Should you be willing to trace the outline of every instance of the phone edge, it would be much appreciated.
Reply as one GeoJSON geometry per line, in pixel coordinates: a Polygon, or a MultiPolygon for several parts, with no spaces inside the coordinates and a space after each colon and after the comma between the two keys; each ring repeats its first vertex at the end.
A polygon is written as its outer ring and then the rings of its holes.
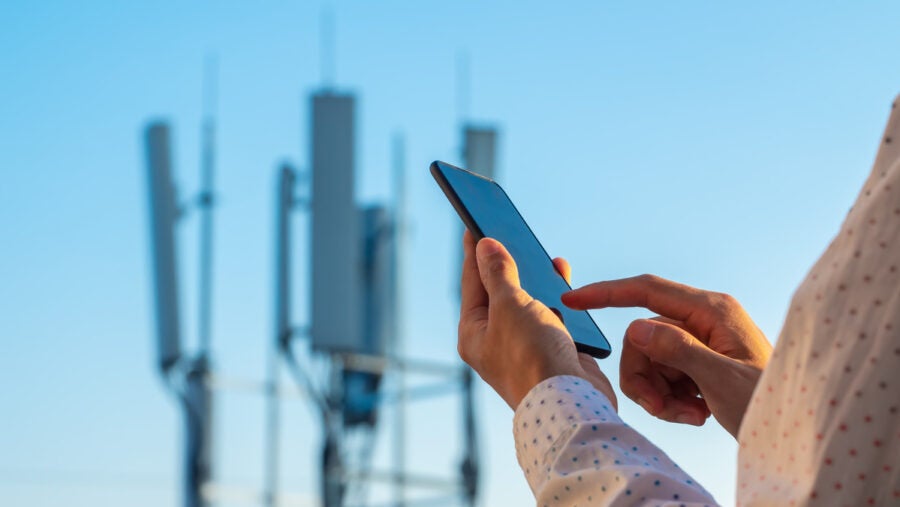
{"type": "Polygon", "coordinates": [[[475,237],[476,242],[484,238],[483,232],[474,220],[474,219],[462,203],[461,200],[443,173],[439,165],[445,163],[438,161],[433,161],[430,167],[430,172],[466,227],[475,237]]]}

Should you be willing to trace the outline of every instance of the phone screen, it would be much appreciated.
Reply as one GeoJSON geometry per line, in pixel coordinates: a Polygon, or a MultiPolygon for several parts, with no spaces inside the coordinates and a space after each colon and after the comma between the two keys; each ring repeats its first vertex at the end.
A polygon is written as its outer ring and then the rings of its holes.
{"type": "Polygon", "coordinates": [[[503,189],[495,182],[474,173],[438,161],[432,165],[432,173],[470,230],[476,238],[491,237],[501,242],[515,259],[522,288],[557,313],[569,331],[579,350],[601,358],[609,355],[611,349],[608,341],[590,316],[586,311],[572,310],[561,303],[560,296],[572,288],[555,269],[550,258],[503,189]]]}

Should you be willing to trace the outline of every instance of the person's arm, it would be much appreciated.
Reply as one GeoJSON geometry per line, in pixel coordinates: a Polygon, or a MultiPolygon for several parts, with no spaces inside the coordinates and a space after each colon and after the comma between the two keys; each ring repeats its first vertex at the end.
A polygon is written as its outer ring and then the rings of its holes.
{"type": "Polygon", "coordinates": [[[718,505],[712,496],[653,444],[622,421],[607,398],[582,377],[558,376],[546,380],[534,387],[522,401],[516,411],[514,425],[517,459],[540,507],[583,505],[704,506],[718,505]]]}

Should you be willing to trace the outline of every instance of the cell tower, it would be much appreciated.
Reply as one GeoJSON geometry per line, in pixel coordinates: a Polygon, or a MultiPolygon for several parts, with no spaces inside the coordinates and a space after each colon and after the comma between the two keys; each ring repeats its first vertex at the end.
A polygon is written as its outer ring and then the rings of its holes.
{"type": "Polygon", "coordinates": [[[355,170],[355,97],[328,89],[312,95],[311,195],[298,198],[296,187],[301,178],[292,167],[284,166],[279,170],[276,205],[276,327],[270,372],[269,435],[267,465],[268,505],[276,505],[280,496],[275,479],[278,463],[279,408],[278,381],[281,366],[286,366],[321,414],[322,456],[321,494],[324,507],[339,507],[364,504],[367,484],[385,482],[393,485],[393,505],[407,505],[411,491],[435,490],[433,499],[446,505],[474,505],[477,489],[477,459],[470,376],[462,366],[434,364],[404,358],[401,334],[400,294],[398,281],[402,271],[404,216],[403,138],[394,140],[394,205],[359,205],[354,198],[355,170]],[[424,477],[407,470],[405,456],[405,405],[430,394],[410,390],[403,379],[407,372],[435,375],[458,387],[465,409],[461,425],[464,461],[450,477],[424,477]],[[307,211],[311,232],[311,321],[308,326],[295,326],[290,315],[292,257],[291,222],[297,211],[307,211]],[[392,459],[391,470],[373,470],[370,455],[377,428],[389,401],[393,406],[392,459]],[[296,346],[300,338],[309,341],[304,365],[296,346]],[[328,365],[317,378],[309,364],[316,361],[328,365]]]}
{"type": "Polygon", "coordinates": [[[311,97],[311,157],[309,173],[299,173],[287,163],[279,169],[276,190],[275,328],[267,375],[268,385],[265,504],[275,506],[281,497],[278,484],[280,420],[280,370],[285,366],[322,417],[321,496],[324,507],[340,507],[366,503],[366,484],[383,481],[393,485],[393,506],[407,505],[411,489],[433,489],[444,494],[439,500],[446,504],[474,505],[478,482],[470,378],[461,366],[428,364],[405,359],[403,350],[400,281],[402,275],[405,216],[403,141],[398,136],[394,146],[394,205],[360,204],[355,199],[355,96],[335,91],[334,19],[331,10],[324,10],[322,20],[321,58],[323,89],[311,97]],[[422,395],[406,387],[405,376],[408,371],[440,376],[459,386],[466,408],[463,421],[464,461],[452,478],[425,478],[411,473],[406,464],[406,405],[422,395]],[[309,222],[311,322],[297,326],[291,315],[293,257],[291,232],[293,219],[302,213],[309,222]],[[390,471],[375,471],[370,460],[376,429],[388,403],[393,403],[392,462],[390,471]],[[296,343],[306,340],[306,354],[301,357],[296,343]],[[297,187],[312,180],[303,197],[297,187]]]}
{"type": "MultiPolygon", "coordinates": [[[[213,204],[214,144],[214,125],[212,107],[207,107],[202,126],[201,188],[195,201],[185,204],[179,203],[173,177],[171,129],[167,122],[157,121],[147,124],[144,135],[146,157],[150,234],[154,295],[155,331],[158,355],[157,366],[167,386],[180,400],[185,419],[183,503],[186,507],[205,507],[207,502],[202,491],[211,481],[212,421],[212,394],[209,386],[211,329],[213,204]],[[189,207],[196,207],[200,215],[198,314],[198,334],[197,345],[193,353],[186,353],[182,344],[181,315],[178,266],[177,228],[189,207]]],[[[214,62],[209,63],[206,79],[208,105],[214,102],[212,91],[214,62]]]]}
{"type": "MultiPolygon", "coordinates": [[[[262,390],[266,398],[266,422],[263,494],[250,494],[269,507],[288,502],[279,485],[281,407],[286,389],[280,383],[281,371],[286,368],[321,417],[321,496],[324,507],[343,507],[367,504],[367,486],[379,482],[391,487],[393,505],[476,505],[479,474],[471,369],[458,363],[438,364],[406,358],[404,347],[401,287],[406,224],[404,147],[402,136],[394,139],[392,204],[359,203],[355,198],[356,98],[332,89],[333,66],[325,66],[326,88],[311,97],[311,156],[308,171],[299,171],[286,162],[278,169],[275,201],[274,326],[262,390]],[[458,468],[435,478],[413,472],[406,463],[407,408],[412,402],[448,393],[460,395],[463,410],[460,425],[463,458],[458,468]],[[310,276],[310,322],[297,323],[292,313],[293,291],[291,273],[296,269],[292,228],[301,217],[309,222],[310,237],[299,240],[308,244],[310,276]],[[385,470],[374,469],[371,456],[377,429],[384,419],[390,420],[391,463],[385,470]],[[407,385],[409,373],[439,379],[440,390],[407,385]]],[[[194,200],[179,202],[173,179],[171,126],[162,120],[147,124],[144,135],[146,158],[158,368],[168,387],[180,399],[185,421],[183,504],[187,507],[206,507],[211,501],[228,495],[212,481],[212,389],[224,386],[213,376],[210,357],[211,342],[214,134],[212,81],[208,81],[202,132],[201,187],[194,200]],[[198,321],[196,346],[185,346],[181,321],[177,231],[191,208],[199,214],[198,321]]],[[[467,167],[491,176],[494,167],[496,131],[465,127],[465,155],[467,167]]],[[[323,47],[332,52],[330,41],[323,47]]]]}

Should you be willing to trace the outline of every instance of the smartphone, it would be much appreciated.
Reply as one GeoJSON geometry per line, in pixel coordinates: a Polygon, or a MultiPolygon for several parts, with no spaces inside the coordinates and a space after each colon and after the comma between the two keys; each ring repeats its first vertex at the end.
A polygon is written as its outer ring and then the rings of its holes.
{"type": "Polygon", "coordinates": [[[579,352],[584,352],[598,358],[606,358],[611,352],[611,346],[588,312],[570,309],[561,303],[561,295],[572,288],[556,270],[549,256],[503,189],[494,181],[477,174],[440,161],[434,161],[430,167],[431,173],[469,230],[477,240],[488,237],[498,240],[506,247],[516,262],[522,288],[556,313],[570,333],[579,352]]]}

